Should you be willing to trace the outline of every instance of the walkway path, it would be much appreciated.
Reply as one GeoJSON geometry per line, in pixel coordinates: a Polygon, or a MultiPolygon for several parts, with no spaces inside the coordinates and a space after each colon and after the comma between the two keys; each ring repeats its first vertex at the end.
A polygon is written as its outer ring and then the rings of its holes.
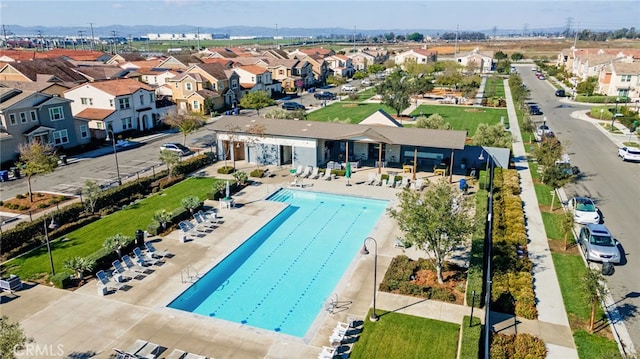
{"type": "MultiPolygon", "coordinates": [[[[514,161],[521,179],[522,187],[521,197],[523,201],[528,233],[530,242],[528,246],[529,255],[533,263],[534,288],[536,296],[539,322],[541,326],[550,324],[560,326],[563,330],[562,336],[570,339],[570,346],[562,348],[548,345],[549,357],[578,358],[569,323],[564,306],[559,284],[549,248],[546,234],[526,156],[513,101],[507,79],[504,84],[509,122],[514,138],[513,149],[514,161]]],[[[541,338],[546,342],[553,343],[547,338],[544,332],[541,338]]]]}

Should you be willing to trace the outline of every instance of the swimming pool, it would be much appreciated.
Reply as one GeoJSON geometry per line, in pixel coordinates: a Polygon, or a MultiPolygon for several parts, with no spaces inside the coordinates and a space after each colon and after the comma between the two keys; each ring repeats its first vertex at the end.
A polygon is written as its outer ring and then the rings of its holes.
{"type": "Polygon", "coordinates": [[[347,268],[387,206],[388,201],[285,189],[281,189],[267,199],[290,204],[285,209],[174,300],[169,307],[300,337],[304,336],[347,268]]]}

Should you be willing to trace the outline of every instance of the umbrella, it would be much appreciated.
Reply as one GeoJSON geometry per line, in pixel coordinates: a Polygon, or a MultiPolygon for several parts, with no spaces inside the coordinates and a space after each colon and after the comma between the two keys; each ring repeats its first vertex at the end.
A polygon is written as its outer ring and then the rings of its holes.
{"type": "Polygon", "coordinates": [[[349,183],[351,176],[351,165],[349,161],[348,162],[347,160],[345,168],[346,166],[345,176],[347,180],[347,186],[350,186],[350,183],[349,183]]]}
{"type": "Polygon", "coordinates": [[[226,197],[225,197],[226,199],[230,198],[230,188],[229,181],[226,181],[226,197]]]}

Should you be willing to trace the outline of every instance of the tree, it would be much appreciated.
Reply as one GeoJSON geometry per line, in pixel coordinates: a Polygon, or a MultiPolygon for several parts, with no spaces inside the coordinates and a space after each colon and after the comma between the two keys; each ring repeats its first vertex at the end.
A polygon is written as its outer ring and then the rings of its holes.
{"type": "Polygon", "coordinates": [[[247,179],[248,181],[248,177],[247,173],[241,171],[237,171],[232,174],[232,175],[237,182],[238,183],[242,185],[246,184],[247,179]]]}
{"type": "Polygon", "coordinates": [[[449,123],[445,121],[443,117],[436,113],[428,117],[424,116],[419,116],[416,120],[415,127],[420,128],[433,129],[437,129],[448,130],[452,128],[449,123]]]}
{"type": "Polygon", "coordinates": [[[83,280],[85,272],[93,270],[95,266],[95,261],[87,257],[73,257],[65,260],[64,265],[65,268],[74,272],[79,280],[83,280]]]}
{"type": "Polygon", "coordinates": [[[194,210],[198,208],[202,203],[200,199],[196,196],[187,196],[181,200],[181,203],[184,208],[189,210],[192,215],[194,211],[194,210]]]}
{"type": "Polygon", "coordinates": [[[511,60],[515,62],[519,61],[523,59],[524,59],[524,55],[518,52],[514,52],[510,57],[511,60]]]}
{"type": "Polygon", "coordinates": [[[326,81],[328,85],[329,84],[336,86],[340,86],[346,83],[346,79],[345,78],[332,75],[329,75],[326,81]]]}
{"type": "Polygon", "coordinates": [[[153,216],[153,220],[161,224],[164,230],[165,229],[168,222],[172,220],[172,214],[166,210],[165,209],[161,209],[161,210],[156,211],[153,216]]]}
{"type": "Polygon", "coordinates": [[[401,69],[397,69],[389,75],[378,87],[378,93],[382,95],[382,102],[395,110],[398,117],[400,116],[402,110],[410,105],[410,96],[411,86],[405,73],[401,69]]]}
{"type": "Polygon", "coordinates": [[[82,195],[84,199],[84,206],[91,212],[89,213],[94,213],[96,204],[101,192],[100,186],[94,181],[90,180],[86,180],[82,189],[82,195]]]}
{"type": "Polygon", "coordinates": [[[555,163],[551,166],[544,168],[542,175],[544,179],[544,183],[550,186],[554,189],[553,194],[550,210],[553,211],[555,196],[557,190],[565,185],[574,181],[576,176],[576,170],[568,164],[562,163],[555,163]]]}
{"type": "Polygon", "coordinates": [[[381,64],[372,64],[367,67],[367,72],[371,74],[373,74],[384,71],[385,67],[381,64]]]}
{"type": "Polygon", "coordinates": [[[479,146],[495,147],[510,148],[513,141],[513,137],[511,133],[505,129],[503,124],[488,125],[483,123],[484,124],[479,124],[473,137],[473,141],[474,145],[479,146]]]}
{"type": "Polygon", "coordinates": [[[434,260],[439,284],[444,282],[442,270],[445,261],[457,247],[465,241],[472,233],[475,227],[474,217],[469,209],[470,203],[444,180],[434,183],[430,183],[423,192],[405,189],[398,194],[399,204],[397,208],[388,209],[389,215],[398,221],[399,227],[405,235],[405,241],[422,249],[434,260]]]}
{"type": "Polygon", "coordinates": [[[562,229],[564,232],[564,248],[565,252],[568,248],[568,246],[567,242],[569,233],[571,232],[574,227],[574,214],[568,211],[563,213],[561,220],[561,225],[562,229]]]}
{"type": "Polygon", "coordinates": [[[13,323],[9,321],[8,317],[3,315],[0,321],[0,358],[12,359],[16,359],[16,353],[24,349],[26,343],[34,341],[30,338],[27,338],[23,330],[18,322],[13,323]]]}
{"type": "Polygon", "coordinates": [[[423,35],[419,33],[415,32],[408,35],[407,36],[407,40],[412,41],[418,42],[422,42],[424,39],[424,35],[423,35]]]}
{"type": "Polygon", "coordinates": [[[17,165],[22,171],[27,180],[29,198],[30,202],[33,202],[33,195],[31,181],[33,177],[39,174],[44,174],[53,172],[58,164],[58,160],[54,150],[49,144],[43,144],[37,141],[27,144],[19,144],[18,149],[20,156],[17,165]]]}
{"type": "Polygon", "coordinates": [[[199,128],[203,126],[205,121],[203,120],[201,115],[193,112],[190,112],[185,114],[173,113],[166,116],[163,122],[173,128],[177,128],[183,135],[183,145],[186,145],[186,141],[187,135],[195,131],[199,128]]]}
{"type": "Polygon", "coordinates": [[[501,51],[497,51],[494,55],[494,59],[499,60],[497,61],[503,60],[508,58],[507,54],[501,51]]]}
{"type": "Polygon", "coordinates": [[[161,150],[160,153],[160,158],[159,158],[161,162],[167,165],[168,173],[168,178],[172,178],[176,165],[180,162],[180,156],[177,152],[168,150],[161,150]]]}
{"type": "Polygon", "coordinates": [[[275,100],[271,99],[269,92],[265,91],[253,91],[255,92],[250,92],[243,96],[240,102],[240,106],[247,108],[251,108],[256,110],[259,116],[259,110],[266,107],[271,106],[275,104],[275,100]]]}
{"type": "Polygon", "coordinates": [[[367,77],[369,75],[363,71],[359,70],[355,72],[352,79],[361,80],[367,77]]]}
{"type": "Polygon", "coordinates": [[[598,84],[598,78],[596,77],[588,77],[585,81],[579,82],[576,86],[576,92],[580,94],[583,94],[589,96],[593,95],[598,84]]]}
{"type": "Polygon", "coordinates": [[[533,151],[533,155],[538,165],[543,167],[541,182],[545,183],[546,174],[548,174],[544,171],[548,168],[555,167],[555,163],[560,159],[563,152],[562,144],[555,138],[547,138],[536,147],[535,147],[533,151]]]}
{"type": "Polygon", "coordinates": [[[103,247],[108,250],[116,253],[121,258],[121,250],[135,239],[132,237],[126,236],[120,233],[111,236],[106,239],[103,243],[103,247]]]}
{"type": "Polygon", "coordinates": [[[606,289],[604,285],[604,279],[600,271],[596,269],[588,268],[587,271],[582,279],[583,281],[583,287],[589,296],[590,300],[591,307],[590,322],[589,329],[592,333],[594,329],[595,318],[599,301],[606,293],[606,289]]]}

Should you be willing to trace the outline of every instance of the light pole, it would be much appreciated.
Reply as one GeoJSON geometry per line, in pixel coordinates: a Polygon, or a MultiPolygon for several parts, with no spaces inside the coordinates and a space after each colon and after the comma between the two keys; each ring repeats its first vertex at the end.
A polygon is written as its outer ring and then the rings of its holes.
{"type": "Polygon", "coordinates": [[[618,113],[618,107],[619,97],[617,97],[615,103],[615,110],[612,119],[611,128],[611,132],[615,131],[614,130],[614,123],[618,113]]]}
{"type": "Polygon", "coordinates": [[[372,313],[369,318],[371,322],[375,322],[379,319],[376,313],[376,294],[377,290],[376,286],[377,282],[377,241],[371,237],[366,237],[363,243],[363,246],[360,253],[364,255],[368,255],[369,251],[366,246],[367,240],[371,240],[375,243],[374,260],[373,295],[373,308],[372,313]]]}
{"type": "MultiPolygon", "coordinates": [[[[487,166],[491,162],[489,197],[487,221],[485,236],[486,239],[485,244],[485,249],[486,257],[485,261],[486,275],[485,281],[486,285],[485,292],[485,335],[484,339],[485,351],[485,359],[489,359],[490,325],[490,312],[491,290],[492,281],[491,280],[491,264],[492,242],[492,232],[493,196],[493,182],[495,166],[495,160],[491,154],[487,152],[488,157],[487,160],[487,166]]],[[[484,160],[482,152],[478,160],[484,160]]]]}
{"type": "Polygon", "coordinates": [[[55,270],[51,249],[50,242],[48,234],[48,229],[53,229],[57,228],[57,223],[56,225],[53,215],[51,221],[49,225],[47,227],[47,220],[46,215],[43,222],[43,223],[45,238],[48,253],[50,261],[52,275],[55,275],[55,270]]]}
{"type": "Polygon", "coordinates": [[[109,134],[110,132],[112,138],[113,152],[114,154],[116,167],[118,184],[122,186],[122,183],[120,175],[118,159],[117,155],[116,142],[115,134],[113,131],[111,126],[109,125],[107,129],[106,128],[107,137],[107,141],[109,141],[109,134]]]}

